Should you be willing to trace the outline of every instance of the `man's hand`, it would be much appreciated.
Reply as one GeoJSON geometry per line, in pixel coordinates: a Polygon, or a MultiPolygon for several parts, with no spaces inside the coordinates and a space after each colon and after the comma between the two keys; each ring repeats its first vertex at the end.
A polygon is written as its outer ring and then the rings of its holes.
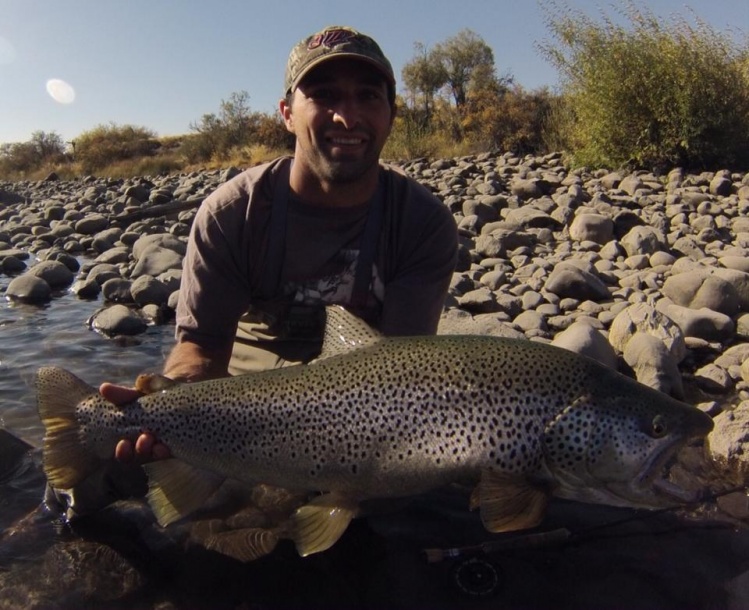
{"type": "MultiPolygon", "coordinates": [[[[171,453],[167,446],[157,441],[151,433],[142,433],[134,443],[129,440],[120,440],[115,449],[115,458],[120,461],[142,463],[171,457],[171,453]]],[[[107,383],[103,383],[99,389],[101,396],[115,405],[124,405],[139,398],[141,393],[132,388],[107,383]]]]}

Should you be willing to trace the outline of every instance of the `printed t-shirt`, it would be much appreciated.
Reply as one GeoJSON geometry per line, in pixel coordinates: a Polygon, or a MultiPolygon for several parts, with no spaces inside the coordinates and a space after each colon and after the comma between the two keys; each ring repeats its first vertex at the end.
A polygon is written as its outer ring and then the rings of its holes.
{"type": "Polygon", "coordinates": [[[282,158],[244,172],[220,187],[202,203],[194,221],[184,265],[177,315],[177,338],[215,349],[234,341],[230,370],[232,374],[270,368],[289,362],[307,362],[319,353],[322,331],[322,305],[342,304],[387,335],[416,335],[434,333],[457,255],[457,235],[454,221],[448,209],[421,185],[390,167],[381,166],[382,218],[369,292],[365,301],[356,305],[351,299],[357,260],[371,204],[337,208],[311,205],[289,196],[280,275],[274,294],[264,294],[264,279],[275,245],[271,227],[271,211],[279,177],[286,179],[291,158],[282,158]]]}

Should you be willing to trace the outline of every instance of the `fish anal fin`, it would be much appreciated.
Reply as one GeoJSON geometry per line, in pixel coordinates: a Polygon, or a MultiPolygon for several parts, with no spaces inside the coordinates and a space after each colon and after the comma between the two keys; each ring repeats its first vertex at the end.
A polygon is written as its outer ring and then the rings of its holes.
{"type": "Polygon", "coordinates": [[[349,353],[354,350],[377,343],[382,340],[382,335],[365,322],[342,307],[337,305],[330,305],[325,308],[325,329],[321,352],[316,361],[320,361],[333,356],[349,353]]]}
{"type": "Polygon", "coordinates": [[[270,529],[256,527],[240,529],[216,533],[209,536],[203,541],[204,547],[243,562],[253,561],[269,554],[275,549],[279,539],[275,532],[270,529]]]}
{"type": "Polygon", "coordinates": [[[177,459],[165,459],[144,464],[149,481],[148,501],[160,525],[165,526],[190,514],[202,507],[205,503],[221,485],[224,478],[212,472],[197,468],[177,459]]]}
{"type": "Polygon", "coordinates": [[[480,508],[482,522],[487,530],[496,533],[526,529],[538,525],[544,516],[550,495],[549,490],[540,485],[528,481],[525,477],[505,475],[486,470],[482,474],[479,485],[471,500],[472,504],[476,502],[480,508]]]}
{"type": "Polygon", "coordinates": [[[297,509],[292,517],[291,536],[295,542],[298,553],[303,557],[329,549],[341,536],[357,513],[359,505],[336,494],[325,494],[316,498],[307,504],[297,509]]]}

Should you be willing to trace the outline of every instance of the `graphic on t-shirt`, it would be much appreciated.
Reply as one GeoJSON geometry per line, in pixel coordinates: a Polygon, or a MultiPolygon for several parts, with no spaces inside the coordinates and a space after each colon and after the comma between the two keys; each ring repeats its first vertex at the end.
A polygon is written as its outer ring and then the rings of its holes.
{"type": "MultiPolygon", "coordinates": [[[[284,287],[284,293],[288,296],[293,296],[293,303],[303,305],[316,305],[322,303],[330,304],[350,302],[354,284],[359,250],[343,250],[338,253],[337,259],[326,266],[324,275],[299,282],[288,282],[284,287]]],[[[384,287],[375,265],[373,269],[373,292],[376,299],[381,302],[384,296],[384,287]]]]}

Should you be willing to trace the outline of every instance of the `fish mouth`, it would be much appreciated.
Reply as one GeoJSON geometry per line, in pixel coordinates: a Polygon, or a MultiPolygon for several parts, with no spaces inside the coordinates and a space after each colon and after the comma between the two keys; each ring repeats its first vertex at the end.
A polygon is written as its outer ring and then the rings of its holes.
{"type": "Polygon", "coordinates": [[[612,482],[606,485],[606,490],[622,501],[622,505],[644,508],[665,508],[678,505],[694,503],[700,500],[700,492],[690,491],[681,487],[669,480],[669,474],[671,469],[677,461],[679,452],[693,439],[688,437],[676,439],[651,455],[649,460],[642,466],[640,473],[629,482],[612,482]]]}

